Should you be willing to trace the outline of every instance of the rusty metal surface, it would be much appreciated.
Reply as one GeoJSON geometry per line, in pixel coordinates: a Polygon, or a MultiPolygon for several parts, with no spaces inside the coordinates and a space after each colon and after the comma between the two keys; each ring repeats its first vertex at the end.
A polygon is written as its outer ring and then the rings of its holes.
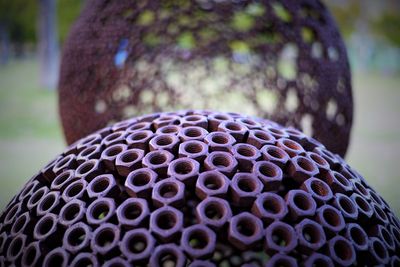
{"type": "Polygon", "coordinates": [[[395,265],[399,263],[400,243],[400,221],[386,203],[355,170],[348,166],[342,158],[328,151],[323,145],[292,128],[286,128],[267,120],[233,114],[191,110],[169,113],[152,114],[123,121],[101,130],[74,143],[30,180],[8,205],[0,217],[0,266],[100,266],[155,266],[174,263],[178,266],[306,266],[395,265]]]}
{"type": "Polygon", "coordinates": [[[90,0],[70,34],[63,51],[59,90],[60,112],[66,138],[69,144],[115,121],[147,113],[183,109],[209,109],[223,111],[232,111],[271,119],[285,125],[301,129],[326,145],[328,149],[343,156],[347,150],[352,122],[353,108],[350,71],[346,51],[334,20],[323,4],[317,0],[301,0],[264,1],[242,0],[237,1],[191,0],[187,1],[123,0],[118,1],[90,0]]]}

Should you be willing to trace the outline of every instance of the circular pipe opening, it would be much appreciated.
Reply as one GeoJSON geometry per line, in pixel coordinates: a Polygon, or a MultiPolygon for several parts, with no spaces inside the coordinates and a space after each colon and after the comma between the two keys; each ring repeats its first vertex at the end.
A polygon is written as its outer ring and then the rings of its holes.
{"type": "Polygon", "coordinates": [[[317,227],[313,224],[307,224],[303,229],[302,234],[305,240],[310,243],[315,244],[321,241],[322,239],[323,233],[321,233],[320,228],[317,227]]]}
{"type": "Polygon", "coordinates": [[[33,193],[28,202],[29,207],[30,206],[33,206],[37,204],[44,195],[46,193],[46,189],[44,188],[42,188],[33,193]]]}
{"type": "Polygon", "coordinates": [[[56,202],[57,199],[55,194],[51,193],[48,194],[44,196],[39,204],[38,209],[39,207],[39,211],[44,212],[45,212],[51,209],[56,202]]]}
{"type": "Polygon", "coordinates": [[[335,227],[340,225],[341,223],[341,219],[340,214],[334,209],[330,209],[324,209],[322,215],[325,222],[330,225],[335,227]]]}
{"type": "Polygon", "coordinates": [[[298,157],[296,161],[297,161],[298,166],[304,170],[306,170],[308,172],[314,171],[315,169],[314,164],[313,166],[312,160],[311,162],[308,158],[302,157],[298,157]]]}
{"type": "Polygon", "coordinates": [[[183,135],[184,135],[191,138],[197,138],[203,135],[201,134],[203,133],[201,129],[203,128],[191,127],[186,127],[188,128],[183,128],[183,135]]]}
{"type": "Polygon", "coordinates": [[[98,177],[92,184],[92,188],[91,188],[94,193],[100,193],[104,191],[110,186],[110,182],[108,178],[105,176],[101,176],[103,177],[98,177]]]}
{"type": "Polygon", "coordinates": [[[178,220],[176,214],[171,211],[166,211],[159,213],[156,220],[157,225],[160,229],[167,230],[171,229],[176,225],[177,221],[178,220]]]}
{"type": "Polygon", "coordinates": [[[65,195],[71,198],[72,198],[80,194],[84,189],[84,184],[80,181],[76,181],[78,182],[75,182],[68,187],[67,187],[65,191],[65,195]]]}
{"type": "Polygon", "coordinates": [[[64,172],[59,175],[54,179],[52,184],[54,185],[52,186],[58,186],[64,183],[71,177],[72,177],[73,173],[72,171],[66,171],[64,172]]]}
{"type": "Polygon", "coordinates": [[[368,240],[366,233],[358,226],[352,226],[349,230],[349,235],[350,233],[351,240],[359,246],[364,246],[367,244],[368,240]]]}
{"type": "Polygon", "coordinates": [[[175,164],[174,169],[175,173],[183,175],[188,174],[192,172],[194,167],[191,161],[182,159],[177,163],[175,164]]]}
{"type": "Polygon", "coordinates": [[[224,154],[216,154],[212,159],[212,163],[215,167],[220,168],[228,167],[230,166],[232,162],[231,158],[224,154]]]}
{"type": "Polygon", "coordinates": [[[57,251],[50,254],[48,254],[44,263],[44,266],[54,267],[55,266],[64,266],[64,264],[67,260],[64,254],[58,251],[57,251]]]}
{"type": "Polygon", "coordinates": [[[105,228],[100,231],[97,234],[95,238],[95,242],[97,246],[103,247],[103,248],[108,246],[114,242],[116,237],[114,231],[114,229],[110,228],[105,228]]]}
{"type": "Polygon", "coordinates": [[[134,220],[140,217],[140,216],[143,212],[143,207],[137,202],[131,202],[129,203],[123,207],[122,213],[125,218],[129,220],[134,220]]]}
{"type": "Polygon", "coordinates": [[[178,126],[174,125],[167,125],[163,127],[159,129],[158,128],[158,132],[164,134],[175,134],[179,132],[180,128],[178,126]]]}
{"type": "Polygon", "coordinates": [[[144,131],[145,132],[136,132],[131,134],[127,139],[138,142],[146,139],[151,135],[148,132],[144,131]]]}
{"type": "Polygon", "coordinates": [[[235,132],[239,132],[243,130],[243,126],[240,124],[236,122],[229,121],[225,123],[225,128],[231,131],[235,132]]]}
{"type": "Polygon", "coordinates": [[[236,227],[238,232],[243,235],[249,237],[255,235],[257,231],[257,226],[255,222],[250,218],[246,217],[241,217],[237,223],[236,227]]]}
{"type": "Polygon", "coordinates": [[[311,209],[312,207],[312,205],[310,197],[308,195],[304,194],[298,192],[298,193],[295,194],[293,198],[293,202],[296,206],[298,208],[301,210],[306,211],[311,209]]]}
{"type": "Polygon", "coordinates": [[[52,230],[56,223],[55,219],[53,217],[47,216],[49,217],[42,217],[42,218],[38,223],[38,232],[41,236],[45,236],[47,234],[52,230]]]}
{"type": "Polygon", "coordinates": [[[211,137],[212,142],[220,145],[224,145],[228,143],[229,141],[229,139],[225,134],[221,133],[215,133],[214,135],[213,133],[212,139],[211,137]]]}
{"type": "MultiPolygon", "coordinates": [[[[29,245],[25,251],[21,261],[23,266],[34,266],[36,258],[41,254],[37,247],[33,245],[29,245]]],[[[31,244],[33,244],[32,242],[31,244]]]]}
{"type": "Polygon", "coordinates": [[[76,171],[78,175],[82,175],[80,176],[87,174],[93,170],[94,170],[95,165],[95,161],[92,160],[90,161],[85,162],[81,165],[80,165],[76,171]]]}
{"type": "Polygon", "coordinates": [[[271,214],[279,214],[283,209],[282,204],[277,198],[273,197],[267,197],[269,198],[265,198],[263,202],[263,206],[262,206],[265,211],[271,214]]]}
{"type": "Polygon", "coordinates": [[[287,148],[291,150],[298,151],[303,151],[303,149],[301,145],[294,141],[289,139],[284,139],[282,142],[283,145],[287,148]]]}
{"type": "MultiPolygon", "coordinates": [[[[11,233],[15,234],[20,232],[25,226],[28,220],[29,216],[27,213],[25,213],[20,216],[19,216],[12,226],[11,233]]],[[[0,243],[1,245],[1,241],[0,243]]]]}
{"type": "Polygon", "coordinates": [[[115,145],[113,146],[112,146],[108,148],[103,152],[105,156],[109,157],[113,157],[117,155],[123,151],[123,147],[120,145],[115,145]]]}
{"type": "Polygon", "coordinates": [[[189,142],[184,144],[184,150],[188,153],[193,154],[197,154],[203,151],[203,147],[200,143],[194,142],[189,142]]]}
{"type": "Polygon", "coordinates": [[[366,200],[359,195],[355,195],[354,199],[359,208],[365,213],[370,213],[372,210],[371,206],[370,206],[366,200]]]}
{"type": "Polygon", "coordinates": [[[278,246],[283,247],[287,247],[293,242],[293,238],[294,238],[291,232],[288,228],[278,226],[273,229],[271,234],[272,238],[272,241],[278,246]]]}
{"type": "Polygon", "coordinates": [[[147,185],[150,181],[151,179],[151,175],[149,172],[143,171],[139,171],[141,172],[136,172],[135,175],[130,176],[130,181],[133,185],[138,187],[147,185]]]}
{"type": "Polygon", "coordinates": [[[253,148],[249,146],[245,145],[239,145],[237,149],[237,153],[244,157],[254,157],[256,154],[256,150],[253,148]]]}
{"type": "Polygon", "coordinates": [[[337,239],[333,246],[335,255],[342,260],[346,261],[350,260],[353,256],[353,251],[350,244],[342,239],[337,239]]]}
{"type": "Polygon", "coordinates": [[[349,187],[350,186],[350,182],[342,175],[340,173],[334,172],[334,176],[336,181],[340,184],[345,187],[349,187]]]}
{"type": "Polygon", "coordinates": [[[131,151],[133,150],[129,151],[128,151],[123,154],[121,158],[121,161],[125,163],[130,163],[136,161],[139,157],[139,153],[136,151],[131,151]]]}
{"type": "Polygon", "coordinates": [[[199,229],[197,229],[193,231],[188,235],[188,243],[191,248],[196,249],[203,249],[207,246],[209,242],[209,238],[207,233],[206,232],[199,229]]]}
{"type": "Polygon", "coordinates": [[[243,191],[248,193],[253,192],[257,189],[257,185],[254,179],[252,178],[247,178],[246,177],[239,179],[239,181],[237,183],[239,189],[243,191]]]}
{"type": "Polygon", "coordinates": [[[128,241],[128,248],[131,253],[135,254],[139,254],[146,250],[146,249],[148,245],[148,241],[145,235],[137,234],[132,236],[131,235],[128,241]]]}
{"type": "Polygon", "coordinates": [[[167,158],[165,154],[161,153],[153,153],[155,154],[151,154],[149,161],[151,164],[155,165],[159,165],[164,164],[167,160],[167,158]]]}
{"type": "Polygon", "coordinates": [[[354,204],[351,200],[351,199],[343,195],[337,198],[338,200],[338,202],[337,202],[342,210],[349,214],[353,214],[357,212],[357,210],[354,204]]]}
{"type": "Polygon", "coordinates": [[[176,183],[172,182],[166,182],[162,184],[161,184],[158,190],[159,190],[159,195],[164,198],[171,198],[177,195],[178,191],[178,186],[176,183]]]}
{"type": "Polygon", "coordinates": [[[320,196],[328,196],[331,192],[331,191],[326,183],[323,182],[315,179],[311,183],[311,190],[316,194],[320,196]]]}
{"type": "Polygon", "coordinates": [[[105,202],[99,202],[101,203],[96,203],[96,205],[92,208],[91,212],[91,216],[97,220],[100,220],[106,217],[110,213],[110,209],[109,205],[105,202]]]}
{"type": "Polygon", "coordinates": [[[272,178],[272,177],[276,177],[278,174],[277,166],[275,165],[270,164],[270,163],[265,162],[261,164],[259,164],[259,168],[258,168],[260,173],[264,176],[272,178]]]}
{"type": "Polygon", "coordinates": [[[167,146],[173,143],[174,139],[173,139],[172,135],[160,135],[154,138],[156,139],[154,141],[156,145],[161,146],[167,146]]]}
{"type": "Polygon", "coordinates": [[[22,251],[23,248],[25,244],[25,240],[20,236],[16,236],[11,242],[8,249],[7,254],[9,258],[14,258],[18,256],[22,251]]]}
{"type": "Polygon", "coordinates": [[[60,214],[61,218],[66,221],[72,221],[78,216],[81,211],[81,207],[79,203],[74,203],[70,204],[63,209],[63,213],[60,214]]]}
{"type": "Polygon", "coordinates": [[[86,232],[84,228],[80,226],[76,227],[67,233],[67,235],[66,239],[69,245],[73,247],[77,247],[79,246],[85,241],[87,233],[86,232]]]}
{"type": "Polygon", "coordinates": [[[160,254],[158,258],[158,265],[161,267],[166,267],[177,266],[178,259],[176,255],[172,252],[168,251],[161,253],[160,254]]]}
{"type": "Polygon", "coordinates": [[[277,147],[271,146],[267,146],[269,147],[266,147],[265,151],[271,158],[279,160],[282,159],[284,159],[286,155],[284,151],[281,149],[277,147]]]}
{"type": "Polygon", "coordinates": [[[213,173],[210,173],[205,177],[203,181],[204,185],[207,189],[213,190],[217,190],[221,188],[223,186],[223,182],[224,182],[222,177],[213,173]]]}
{"type": "Polygon", "coordinates": [[[210,202],[205,208],[204,213],[206,217],[212,220],[217,220],[222,219],[225,214],[225,210],[223,206],[222,206],[217,202],[210,202]]]}
{"type": "Polygon", "coordinates": [[[144,122],[141,122],[137,123],[131,126],[126,130],[128,131],[137,131],[146,129],[148,127],[148,123],[144,122]]]}
{"type": "Polygon", "coordinates": [[[86,157],[94,152],[97,148],[97,146],[96,145],[88,147],[81,151],[82,152],[78,155],[81,157],[86,157]]]}
{"type": "Polygon", "coordinates": [[[123,136],[124,132],[120,131],[121,132],[115,132],[108,135],[103,139],[103,143],[109,142],[108,143],[116,140],[122,136],[123,136]]]}

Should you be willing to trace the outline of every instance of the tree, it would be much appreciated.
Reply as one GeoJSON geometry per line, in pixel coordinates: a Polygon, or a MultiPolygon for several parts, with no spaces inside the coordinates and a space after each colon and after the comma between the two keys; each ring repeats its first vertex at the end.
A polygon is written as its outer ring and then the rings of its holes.
{"type": "Polygon", "coordinates": [[[17,56],[25,54],[22,48],[24,43],[33,43],[35,40],[35,23],[32,23],[35,19],[37,12],[37,6],[35,1],[17,0],[0,0],[0,63],[6,64],[11,57],[12,50],[17,51],[17,56]]]}
{"type": "Polygon", "coordinates": [[[50,89],[54,89],[57,87],[59,68],[59,49],[57,25],[57,18],[56,0],[38,0],[39,5],[38,22],[38,50],[40,65],[40,82],[43,87],[50,89]]]}
{"type": "Polygon", "coordinates": [[[388,11],[384,13],[377,19],[378,20],[373,21],[372,28],[373,29],[375,34],[382,37],[383,38],[394,46],[396,47],[400,47],[400,14],[396,11],[388,11]]]}

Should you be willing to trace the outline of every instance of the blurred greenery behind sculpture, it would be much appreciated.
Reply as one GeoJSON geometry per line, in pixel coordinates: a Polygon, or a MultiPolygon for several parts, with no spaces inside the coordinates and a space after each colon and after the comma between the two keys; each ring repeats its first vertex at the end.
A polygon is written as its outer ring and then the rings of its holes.
{"type": "MultiPolygon", "coordinates": [[[[324,0],[325,4],[329,7],[334,16],[345,39],[348,47],[353,69],[374,70],[381,70],[391,73],[396,73],[400,71],[400,0],[384,0],[380,1],[372,0],[324,0]]],[[[71,25],[79,14],[81,8],[85,0],[0,0],[0,64],[6,64],[11,59],[17,57],[24,57],[36,54],[40,40],[38,21],[40,17],[50,17],[42,14],[44,9],[40,7],[54,5],[56,27],[50,39],[56,39],[56,42],[62,46],[71,25]]],[[[59,59],[57,55],[55,61],[59,59]]]]}

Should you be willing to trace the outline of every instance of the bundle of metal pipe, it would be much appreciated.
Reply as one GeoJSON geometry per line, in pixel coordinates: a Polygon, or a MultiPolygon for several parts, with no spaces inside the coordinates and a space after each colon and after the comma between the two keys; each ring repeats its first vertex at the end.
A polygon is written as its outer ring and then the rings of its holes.
{"type": "Polygon", "coordinates": [[[319,266],[381,265],[398,266],[400,251],[400,221],[381,196],[372,189],[365,180],[339,156],[330,152],[322,144],[292,128],[286,128],[274,122],[238,114],[193,110],[177,112],[153,114],[122,121],[77,141],[30,179],[21,191],[13,198],[0,217],[0,266],[130,266],[174,264],[178,266],[319,266]]]}

